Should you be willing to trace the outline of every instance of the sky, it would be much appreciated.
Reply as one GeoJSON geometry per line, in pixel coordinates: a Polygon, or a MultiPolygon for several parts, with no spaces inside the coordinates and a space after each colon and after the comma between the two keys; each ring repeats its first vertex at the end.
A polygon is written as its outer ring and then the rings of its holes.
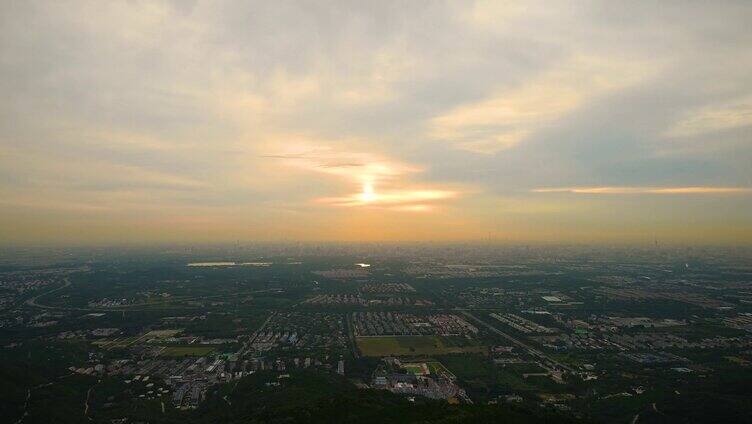
{"type": "Polygon", "coordinates": [[[506,243],[752,244],[752,3],[685,1],[576,2],[398,1],[69,1],[2,2],[0,9],[0,244],[204,243],[246,241],[486,241],[506,243]]]}

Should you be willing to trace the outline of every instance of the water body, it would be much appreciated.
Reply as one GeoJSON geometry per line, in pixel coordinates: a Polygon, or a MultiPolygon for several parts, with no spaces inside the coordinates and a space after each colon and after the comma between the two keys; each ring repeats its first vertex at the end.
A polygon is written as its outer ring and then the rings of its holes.
{"type": "Polygon", "coordinates": [[[234,266],[238,264],[235,262],[194,262],[196,263],[191,263],[187,264],[187,266],[192,267],[209,267],[230,266],[234,266]]]}
{"type": "Polygon", "coordinates": [[[187,266],[192,267],[218,267],[241,266],[248,266],[267,267],[272,265],[272,262],[244,262],[240,263],[234,262],[196,262],[187,264],[187,266]]]}

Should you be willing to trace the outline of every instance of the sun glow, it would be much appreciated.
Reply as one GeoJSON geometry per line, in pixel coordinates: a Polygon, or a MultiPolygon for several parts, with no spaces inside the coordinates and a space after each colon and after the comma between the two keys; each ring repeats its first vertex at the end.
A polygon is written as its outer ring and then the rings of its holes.
{"type": "Polygon", "coordinates": [[[415,212],[428,212],[433,210],[436,203],[455,198],[459,196],[458,192],[446,190],[420,190],[390,189],[382,190],[378,195],[375,191],[373,183],[368,182],[363,184],[362,191],[348,196],[321,198],[317,199],[318,202],[334,206],[349,207],[361,207],[366,206],[383,208],[396,211],[415,212]]]}
{"type": "Polygon", "coordinates": [[[377,200],[377,196],[374,190],[373,182],[367,181],[363,185],[363,190],[359,197],[361,201],[365,203],[369,203],[377,200]]]}

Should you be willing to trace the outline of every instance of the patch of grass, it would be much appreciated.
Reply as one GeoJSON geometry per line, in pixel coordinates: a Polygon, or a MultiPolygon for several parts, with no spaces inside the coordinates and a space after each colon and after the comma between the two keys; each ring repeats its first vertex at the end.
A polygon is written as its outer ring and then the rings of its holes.
{"type": "Polygon", "coordinates": [[[417,363],[413,364],[403,364],[403,368],[404,368],[409,372],[415,375],[425,375],[427,370],[424,370],[422,363],[417,363]]]}
{"type": "Polygon", "coordinates": [[[145,338],[168,338],[173,337],[182,332],[182,329],[166,329],[162,330],[152,330],[145,334],[145,338]]]}
{"type": "Polygon", "coordinates": [[[494,368],[488,359],[481,355],[450,355],[441,357],[441,363],[455,375],[462,380],[487,379],[491,374],[494,368]]]}
{"type": "Polygon", "coordinates": [[[455,379],[457,377],[453,373],[448,370],[441,362],[435,361],[431,361],[426,363],[431,373],[431,374],[435,375],[444,376],[451,379],[455,379]]]}
{"type": "Polygon", "coordinates": [[[162,356],[174,357],[195,356],[203,356],[207,355],[215,349],[213,347],[203,346],[171,346],[166,348],[159,354],[162,356]]]}

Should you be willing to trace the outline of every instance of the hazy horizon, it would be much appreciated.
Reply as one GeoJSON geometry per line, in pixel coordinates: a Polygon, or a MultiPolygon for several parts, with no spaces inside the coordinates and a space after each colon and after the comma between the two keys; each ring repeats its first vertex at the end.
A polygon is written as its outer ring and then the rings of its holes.
{"type": "Polygon", "coordinates": [[[743,2],[698,3],[528,2],[336,2],[321,6],[296,2],[171,1],[161,2],[42,2],[8,2],[0,6],[0,161],[0,246],[57,245],[151,245],[265,242],[332,242],[653,245],[752,245],[752,30],[752,4],[743,2]]]}

